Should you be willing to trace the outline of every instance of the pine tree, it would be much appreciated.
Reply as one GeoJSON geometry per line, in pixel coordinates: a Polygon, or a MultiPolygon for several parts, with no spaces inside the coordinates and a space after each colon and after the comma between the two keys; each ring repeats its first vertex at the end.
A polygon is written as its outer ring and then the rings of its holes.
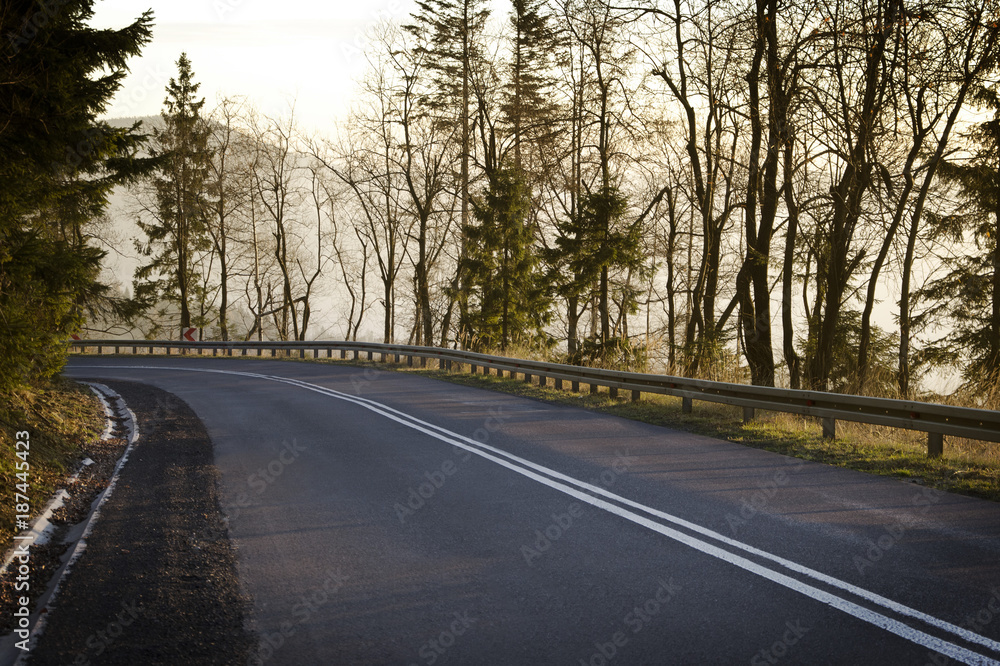
{"type": "Polygon", "coordinates": [[[49,376],[60,369],[65,360],[65,338],[79,330],[86,309],[118,307],[98,278],[103,252],[90,244],[90,223],[104,214],[110,191],[117,185],[135,181],[149,165],[133,156],[144,139],[137,126],[117,130],[96,118],[104,112],[127,73],[127,59],[138,55],[151,38],[152,12],[147,12],[130,26],[119,30],[96,30],[86,25],[93,15],[92,0],[45,3],[26,0],[6,0],[0,10],[0,304],[0,386],[8,387],[49,376]]]}
{"type": "MultiPolygon", "coordinates": [[[[152,220],[137,222],[147,236],[147,242],[138,244],[140,253],[152,259],[135,272],[135,297],[150,305],[162,300],[179,308],[179,336],[192,325],[191,307],[203,294],[204,288],[199,282],[199,254],[211,248],[206,226],[206,218],[209,213],[208,186],[211,155],[208,144],[209,127],[200,114],[205,101],[196,99],[200,84],[194,82],[190,61],[183,52],[177,63],[178,79],[171,78],[166,90],[165,109],[161,113],[166,128],[154,131],[153,155],[159,165],[152,182],[155,204],[151,208],[152,220]]],[[[197,321],[200,328],[205,322],[197,321]]]]}
{"type": "Polygon", "coordinates": [[[500,168],[495,171],[488,187],[481,198],[472,200],[476,223],[467,229],[468,251],[465,261],[470,286],[469,327],[469,347],[482,350],[498,349],[504,353],[512,343],[536,347],[546,345],[547,338],[542,330],[549,320],[550,302],[542,272],[534,250],[535,238],[527,219],[530,208],[530,196],[522,174],[517,169],[500,168]]]}

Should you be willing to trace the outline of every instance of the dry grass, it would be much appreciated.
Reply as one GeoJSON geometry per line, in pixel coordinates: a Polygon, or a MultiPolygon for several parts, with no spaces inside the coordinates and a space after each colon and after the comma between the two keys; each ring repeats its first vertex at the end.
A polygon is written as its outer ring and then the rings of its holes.
{"type": "Polygon", "coordinates": [[[18,482],[16,463],[21,462],[15,451],[16,434],[21,431],[29,432],[29,447],[27,461],[30,465],[28,478],[31,515],[36,515],[61,485],[66,475],[74,469],[79,458],[78,449],[83,442],[98,437],[105,427],[103,408],[95,396],[86,388],[66,380],[57,380],[50,383],[0,393],[0,543],[9,543],[15,531],[15,500],[18,482]]]}

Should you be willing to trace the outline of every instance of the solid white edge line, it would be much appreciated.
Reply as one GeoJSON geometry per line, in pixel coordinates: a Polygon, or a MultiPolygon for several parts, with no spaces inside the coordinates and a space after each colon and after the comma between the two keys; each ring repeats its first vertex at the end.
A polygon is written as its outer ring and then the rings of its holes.
{"type": "Polygon", "coordinates": [[[1000,643],[861,588],[735,540],[703,527],[612,493],[519,457],[429,423],[378,402],[295,379],[249,372],[213,369],[158,366],[113,366],[89,365],[94,368],[160,370],[213,373],[248,377],[288,384],[358,405],[410,428],[483,457],[552,488],[668,537],[706,554],[710,555],[837,609],[896,635],[967,664],[1000,666],[1000,662],[916,629],[898,621],[780,573],[605,501],[579,491],[550,477],[555,477],[717,540],[836,587],[970,641],[1000,652],[1000,643]],[[493,455],[485,450],[516,460],[518,464],[493,455]],[[519,465],[535,469],[550,476],[543,476],[519,465]]]}

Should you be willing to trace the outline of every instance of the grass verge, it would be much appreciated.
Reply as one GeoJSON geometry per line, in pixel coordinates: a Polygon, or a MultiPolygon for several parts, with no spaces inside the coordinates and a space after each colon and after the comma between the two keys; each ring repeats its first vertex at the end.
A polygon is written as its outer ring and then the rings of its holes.
{"type": "Polygon", "coordinates": [[[17,496],[25,488],[18,486],[26,477],[18,478],[17,463],[21,463],[16,446],[18,432],[27,432],[29,445],[26,456],[28,493],[30,513],[33,518],[45,505],[80,460],[79,447],[83,442],[99,437],[105,426],[103,406],[87,388],[65,379],[57,379],[50,382],[0,393],[0,546],[5,551],[11,546],[13,535],[21,530],[16,529],[17,496]]]}

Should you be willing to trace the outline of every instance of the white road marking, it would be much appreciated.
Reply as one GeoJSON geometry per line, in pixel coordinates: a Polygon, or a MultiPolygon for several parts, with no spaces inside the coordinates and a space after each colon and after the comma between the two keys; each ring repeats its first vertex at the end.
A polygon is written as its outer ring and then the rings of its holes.
{"type": "Polygon", "coordinates": [[[1000,653],[1000,643],[867,590],[730,538],[704,527],[620,496],[538,464],[424,421],[381,403],[295,379],[256,373],[213,369],[152,366],[90,365],[89,368],[159,370],[212,373],[256,378],[290,385],[355,404],[436,439],[471,452],[558,491],[656,532],[690,547],[809,597],[907,640],[966,664],[1000,666],[1000,661],[954,644],[757,563],[582,491],[594,493],[772,562],[787,569],[848,592],[900,614],[922,621],[941,630],[1000,653]]]}

